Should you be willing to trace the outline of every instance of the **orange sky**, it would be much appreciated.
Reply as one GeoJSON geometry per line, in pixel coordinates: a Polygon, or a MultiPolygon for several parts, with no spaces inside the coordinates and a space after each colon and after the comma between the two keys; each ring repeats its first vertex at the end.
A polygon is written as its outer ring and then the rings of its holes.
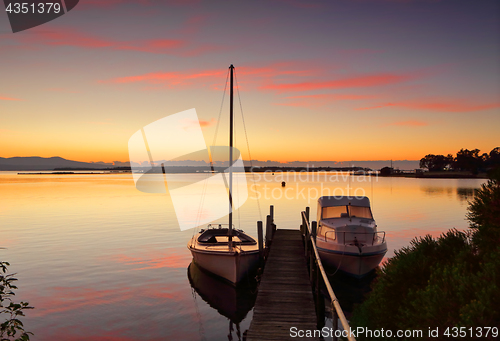
{"type": "MultiPolygon", "coordinates": [[[[0,75],[0,157],[27,156],[57,156],[80,161],[128,161],[127,140],[142,127],[163,117],[196,107],[207,145],[213,141],[228,65],[235,64],[253,160],[287,161],[420,159],[427,154],[453,154],[462,148],[478,148],[485,153],[500,145],[498,134],[500,126],[500,35],[497,29],[500,19],[494,15],[499,3],[486,1],[480,6],[451,1],[426,2],[410,1],[402,3],[382,0],[372,2],[306,2],[289,0],[245,3],[229,7],[217,2],[198,1],[153,3],[118,1],[89,2],[78,6],[66,15],[36,28],[12,34],[6,16],[0,16],[0,75]]],[[[217,144],[227,144],[227,100],[221,121],[217,144]]],[[[248,160],[241,121],[237,118],[237,145],[248,160]]],[[[239,103],[236,98],[235,105],[239,116],[239,103]]]]}

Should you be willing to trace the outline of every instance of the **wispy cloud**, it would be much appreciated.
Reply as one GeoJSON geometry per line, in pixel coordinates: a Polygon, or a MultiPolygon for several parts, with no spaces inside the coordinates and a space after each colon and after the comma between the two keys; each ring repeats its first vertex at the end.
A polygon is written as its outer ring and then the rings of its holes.
{"type": "Polygon", "coordinates": [[[224,47],[208,43],[196,43],[196,39],[193,37],[206,23],[207,15],[188,17],[185,22],[172,35],[172,37],[155,39],[123,40],[115,39],[99,35],[94,35],[68,27],[59,27],[56,29],[48,29],[44,27],[31,29],[29,34],[17,36],[8,36],[7,39],[16,39],[16,48],[22,49],[28,46],[32,49],[34,48],[60,46],[70,46],[85,49],[96,49],[122,51],[133,51],[158,54],[169,54],[179,56],[197,56],[211,52],[220,51],[224,47]]]}
{"type": "Polygon", "coordinates": [[[209,121],[205,120],[199,120],[199,123],[202,128],[208,127],[214,125],[216,121],[215,118],[213,118],[209,121]]]}
{"type": "MultiPolygon", "coordinates": [[[[99,80],[100,83],[116,84],[135,83],[141,83],[165,87],[200,86],[209,86],[214,89],[218,89],[220,84],[226,79],[227,70],[213,69],[205,70],[192,70],[183,72],[175,71],[161,71],[153,72],[132,76],[119,77],[107,80],[99,80]]],[[[256,88],[276,78],[283,78],[310,75],[313,71],[307,69],[303,69],[298,65],[294,63],[279,62],[260,67],[246,66],[238,67],[236,72],[239,87],[249,87],[256,88]]]]}
{"type": "Polygon", "coordinates": [[[14,98],[12,97],[0,96],[0,100],[9,101],[22,101],[22,99],[14,98]]]}
{"type": "Polygon", "coordinates": [[[108,80],[98,81],[101,83],[112,83],[116,84],[133,83],[162,84],[168,87],[173,86],[184,86],[192,84],[194,80],[198,81],[200,79],[208,79],[210,82],[216,78],[223,78],[227,71],[215,70],[206,70],[204,71],[182,73],[184,72],[153,72],[140,75],[132,76],[120,77],[108,80]]]}
{"type": "Polygon", "coordinates": [[[138,51],[152,53],[170,53],[186,46],[187,42],[182,40],[174,39],[155,39],[145,40],[123,41],[108,39],[79,32],[73,29],[44,30],[33,30],[32,34],[26,35],[22,38],[25,42],[38,45],[53,46],[70,46],[82,48],[93,49],[126,50],[138,51]]]}
{"type": "Polygon", "coordinates": [[[400,74],[384,73],[382,74],[377,74],[360,76],[350,77],[327,81],[313,81],[296,83],[268,84],[261,87],[261,89],[277,91],[279,93],[288,92],[307,91],[327,89],[338,89],[351,88],[370,87],[401,83],[415,78],[415,75],[405,74],[400,74]]]}
{"type": "Polygon", "coordinates": [[[337,101],[344,100],[359,100],[372,99],[377,96],[369,95],[343,94],[315,94],[311,95],[288,96],[284,98],[288,100],[292,100],[287,102],[275,103],[274,105],[286,106],[303,107],[316,107],[323,106],[330,103],[337,101]]]}
{"type": "Polygon", "coordinates": [[[426,100],[416,101],[410,101],[390,102],[374,106],[358,108],[355,110],[369,110],[387,107],[402,107],[421,110],[440,112],[454,112],[454,113],[478,111],[496,108],[500,108],[500,102],[485,103],[483,104],[472,103],[464,100],[451,100],[436,100],[430,101],[426,100]]]}

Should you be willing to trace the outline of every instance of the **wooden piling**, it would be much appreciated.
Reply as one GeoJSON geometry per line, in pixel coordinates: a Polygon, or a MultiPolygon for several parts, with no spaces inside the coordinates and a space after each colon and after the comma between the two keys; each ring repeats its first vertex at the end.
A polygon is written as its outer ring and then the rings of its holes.
{"type": "Polygon", "coordinates": [[[272,223],[271,216],[269,215],[267,215],[266,220],[266,247],[271,244],[272,240],[272,223]]]}
{"type": "Polygon", "coordinates": [[[263,230],[263,226],[262,221],[258,221],[257,224],[258,238],[259,256],[262,260],[264,256],[264,249],[263,230]]]}

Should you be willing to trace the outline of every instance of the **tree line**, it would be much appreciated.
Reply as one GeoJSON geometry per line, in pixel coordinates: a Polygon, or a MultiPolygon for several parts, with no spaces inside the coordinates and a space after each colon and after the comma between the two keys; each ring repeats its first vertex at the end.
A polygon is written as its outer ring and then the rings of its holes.
{"type": "Polygon", "coordinates": [[[429,154],[420,160],[420,168],[428,169],[431,172],[448,170],[455,171],[468,171],[477,174],[480,172],[485,172],[500,167],[500,147],[496,147],[489,152],[480,154],[480,150],[476,149],[470,150],[466,149],[462,149],[454,156],[451,154],[445,155],[439,155],[429,154]]]}

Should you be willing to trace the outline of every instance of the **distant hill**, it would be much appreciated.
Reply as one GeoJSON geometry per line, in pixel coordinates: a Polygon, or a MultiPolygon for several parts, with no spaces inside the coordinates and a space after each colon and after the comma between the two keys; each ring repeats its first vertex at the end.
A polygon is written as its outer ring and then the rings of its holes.
{"type": "Polygon", "coordinates": [[[24,157],[0,158],[0,171],[17,171],[40,170],[53,170],[57,168],[93,169],[102,169],[115,167],[115,165],[108,163],[91,163],[68,160],[60,157],[54,157],[46,158],[33,156],[35,157],[24,157]]]}

